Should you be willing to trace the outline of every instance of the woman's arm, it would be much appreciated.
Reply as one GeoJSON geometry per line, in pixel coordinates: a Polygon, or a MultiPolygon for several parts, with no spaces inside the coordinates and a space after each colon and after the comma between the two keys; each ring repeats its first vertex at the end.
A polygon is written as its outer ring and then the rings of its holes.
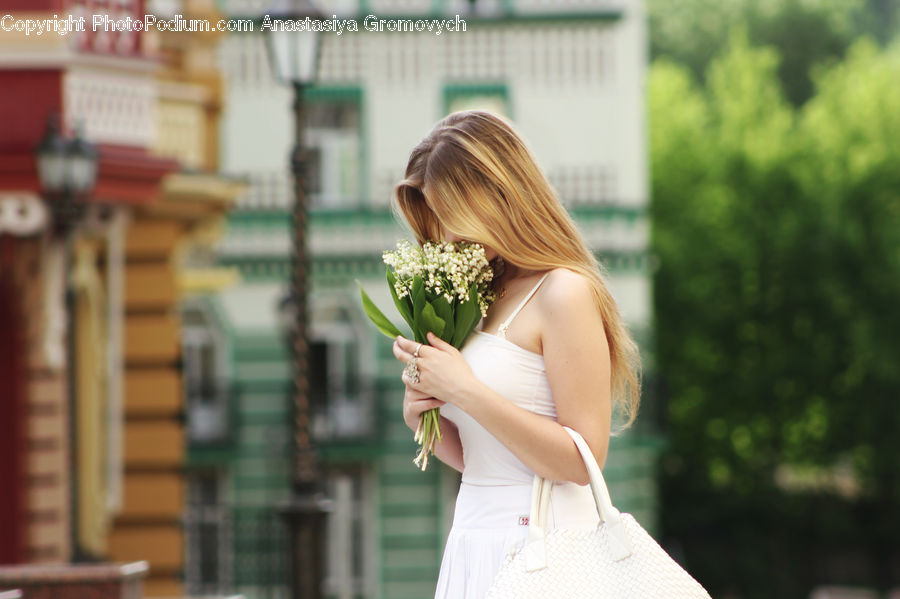
{"type": "Polygon", "coordinates": [[[456,425],[448,419],[441,417],[440,422],[441,440],[434,445],[434,455],[443,462],[449,466],[462,473],[464,468],[464,463],[461,443],[456,425]]]}
{"type": "Polygon", "coordinates": [[[548,277],[543,287],[533,298],[541,316],[541,340],[546,372],[557,410],[557,422],[533,413],[508,401],[474,377],[452,401],[474,418],[538,475],[552,479],[587,484],[588,474],[579,453],[562,425],[575,429],[586,439],[602,469],[606,459],[611,421],[611,388],[609,351],[602,320],[589,283],[583,276],[565,269],[556,269],[548,277]]]}

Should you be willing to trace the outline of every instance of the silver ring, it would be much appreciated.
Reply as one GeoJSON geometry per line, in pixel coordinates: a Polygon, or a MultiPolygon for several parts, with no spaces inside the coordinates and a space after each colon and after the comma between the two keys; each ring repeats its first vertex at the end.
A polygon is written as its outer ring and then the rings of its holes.
{"type": "Polygon", "coordinates": [[[417,359],[414,355],[408,362],[403,372],[412,383],[415,384],[419,382],[419,375],[420,373],[416,363],[417,359]]]}
{"type": "Polygon", "coordinates": [[[420,342],[418,346],[412,355],[417,358],[419,357],[419,352],[420,348],[424,345],[421,343],[420,342]]]}

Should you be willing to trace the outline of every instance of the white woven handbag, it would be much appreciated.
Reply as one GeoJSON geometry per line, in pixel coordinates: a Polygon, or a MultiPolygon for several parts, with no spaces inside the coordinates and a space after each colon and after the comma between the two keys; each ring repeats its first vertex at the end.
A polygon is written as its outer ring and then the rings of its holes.
{"type": "Polygon", "coordinates": [[[564,427],[575,442],[588,469],[591,487],[600,518],[597,528],[592,530],[555,529],[547,533],[546,525],[552,487],[552,481],[535,477],[527,541],[520,550],[510,555],[498,573],[485,597],[491,599],[711,599],[705,589],[672,559],[637,522],[629,513],[622,514],[613,506],[599,466],[584,439],[574,430],[564,427]]]}

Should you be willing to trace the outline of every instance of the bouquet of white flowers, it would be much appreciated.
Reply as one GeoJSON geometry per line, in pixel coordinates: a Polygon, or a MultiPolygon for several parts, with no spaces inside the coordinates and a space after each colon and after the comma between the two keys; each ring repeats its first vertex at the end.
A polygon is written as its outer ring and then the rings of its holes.
{"type": "MultiPolygon", "coordinates": [[[[397,250],[383,252],[383,260],[388,267],[386,274],[390,292],[401,315],[409,325],[416,342],[427,343],[426,336],[429,331],[459,349],[484,315],[496,296],[490,285],[494,274],[481,244],[462,242],[425,243],[421,248],[405,239],[397,242],[397,250]]],[[[441,439],[439,427],[439,408],[423,412],[415,438],[421,447],[414,461],[423,471],[427,467],[428,454],[432,454],[435,442],[441,439]]],[[[374,304],[360,285],[360,291],[365,312],[380,331],[393,339],[402,333],[374,304]]]]}

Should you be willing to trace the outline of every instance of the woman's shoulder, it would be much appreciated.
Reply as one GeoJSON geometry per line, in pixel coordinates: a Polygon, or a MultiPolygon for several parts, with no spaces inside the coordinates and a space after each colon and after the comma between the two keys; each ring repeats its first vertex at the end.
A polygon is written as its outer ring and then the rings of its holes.
{"type": "Polygon", "coordinates": [[[595,295],[592,281],[589,277],[579,272],[566,268],[554,268],[548,275],[543,284],[547,286],[538,296],[540,319],[542,353],[546,356],[548,352],[557,355],[574,344],[584,349],[603,336],[604,324],[595,295]]]}
{"type": "Polygon", "coordinates": [[[573,323],[584,322],[598,312],[592,283],[589,278],[581,273],[567,268],[559,267],[550,271],[536,296],[545,329],[563,326],[568,329],[573,323]]]}
{"type": "Polygon", "coordinates": [[[563,267],[557,267],[547,272],[539,297],[541,302],[550,307],[577,306],[581,304],[588,305],[593,305],[593,286],[589,278],[579,272],[563,267]]]}

